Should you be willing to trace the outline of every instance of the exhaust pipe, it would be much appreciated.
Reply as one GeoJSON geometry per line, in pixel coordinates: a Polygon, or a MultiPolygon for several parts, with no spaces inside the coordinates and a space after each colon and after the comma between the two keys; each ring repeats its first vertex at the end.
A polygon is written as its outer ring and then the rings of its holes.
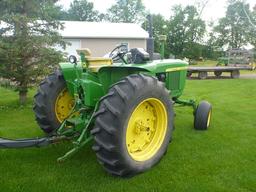
{"type": "Polygon", "coordinates": [[[147,52],[149,53],[150,59],[151,60],[153,60],[154,56],[154,45],[153,30],[153,19],[151,15],[148,15],[147,17],[149,25],[148,28],[149,38],[147,40],[147,52]]]}

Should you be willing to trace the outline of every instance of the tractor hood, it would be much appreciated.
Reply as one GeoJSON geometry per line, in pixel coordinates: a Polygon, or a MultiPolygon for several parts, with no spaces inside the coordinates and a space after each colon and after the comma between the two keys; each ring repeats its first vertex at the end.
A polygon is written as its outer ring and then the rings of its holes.
{"type": "Polygon", "coordinates": [[[129,64],[117,63],[107,67],[121,67],[134,68],[138,68],[143,70],[144,71],[148,71],[153,73],[157,73],[173,71],[186,70],[188,66],[188,63],[184,61],[176,59],[166,59],[162,60],[156,60],[141,64],[129,64]]]}

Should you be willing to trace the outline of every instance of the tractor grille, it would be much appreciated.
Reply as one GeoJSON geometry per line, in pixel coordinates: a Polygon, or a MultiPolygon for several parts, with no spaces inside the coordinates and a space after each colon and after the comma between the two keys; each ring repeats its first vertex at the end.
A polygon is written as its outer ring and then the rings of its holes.
{"type": "Polygon", "coordinates": [[[169,72],[168,75],[169,88],[172,90],[176,90],[180,89],[180,71],[177,71],[173,72],[169,72]]]}

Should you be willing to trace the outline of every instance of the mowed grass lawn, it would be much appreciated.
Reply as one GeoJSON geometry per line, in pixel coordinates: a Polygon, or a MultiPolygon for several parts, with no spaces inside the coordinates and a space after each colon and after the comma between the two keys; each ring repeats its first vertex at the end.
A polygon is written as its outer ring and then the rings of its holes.
{"type": "MultiPolygon", "coordinates": [[[[95,154],[91,149],[91,145],[87,146],[71,159],[61,164],[56,163],[56,159],[65,153],[71,146],[67,143],[60,144],[43,148],[36,148],[17,150],[0,150],[0,192],[15,191],[19,192],[42,191],[76,192],[97,191],[148,191],[190,191],[204,191],[233,191],[237,192],[256,191],[256,80],[206,80],[202,81],[194,80],[188,81],[183,98],[197,98],[197,100],[207,100],[213,104],[213,117],[210,130],[203,132],[193,130],[193,121],[192,110],[187,107],[175,107],[176,115],[174,136],[167,153],[158,165],[147,172],[128,179],[117,178],[107,174],[97,162],[95,154]]],[[[17,100],[16,93],[6,89],[0,88],[0,136],[16,138],[43,135],[34,120],[32,109],[32,99],[33,91],[29,92],[30,97],[28,106],[23,107],[17,107],[17,100]]]]}

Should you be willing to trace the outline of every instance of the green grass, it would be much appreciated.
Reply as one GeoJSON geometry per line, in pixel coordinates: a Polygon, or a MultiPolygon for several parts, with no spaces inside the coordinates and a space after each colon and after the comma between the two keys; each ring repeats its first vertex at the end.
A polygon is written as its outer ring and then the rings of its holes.
{"type": "MultiPolygon", "coordinates": [[[[193,98],[209,100],[213,106],[213,117],[210,129],[205,132],[196,131],[192,128],[193,120],[191,108],[176,107],[175,129],[172,142],[169,147],[168,152],[159,164],[147,172],[129,179],[122,179],[111,176],[104,172],[98,163],[90,145],[87,146],[71,159],[61,164],[56,163],[56,159],[67,151],[71,145],[65,143],[38,149],[6,150],[0,150],[0,192],[58,191],[62,192],[69,191],[80,192],[91,191],[145,191],[149,192],[158,191],[196,191],[228,191],[234,191],[238,192],[255,191],[256,187],[256,112],[255,108],[256,104],[255,96],[256,92],[255,80],[229,80],[222,80],[188,81],[185,93],[183,98],[193,98]]],[[[31,97],[29,104],[23,107],[18,107],[16,93],[0,87],[0,136],[9,136],[15,138],[43,135],[35,123],[32,110],[31,97]]],[[[30,96],[34,94],[32,90],[30,96]]]]}

